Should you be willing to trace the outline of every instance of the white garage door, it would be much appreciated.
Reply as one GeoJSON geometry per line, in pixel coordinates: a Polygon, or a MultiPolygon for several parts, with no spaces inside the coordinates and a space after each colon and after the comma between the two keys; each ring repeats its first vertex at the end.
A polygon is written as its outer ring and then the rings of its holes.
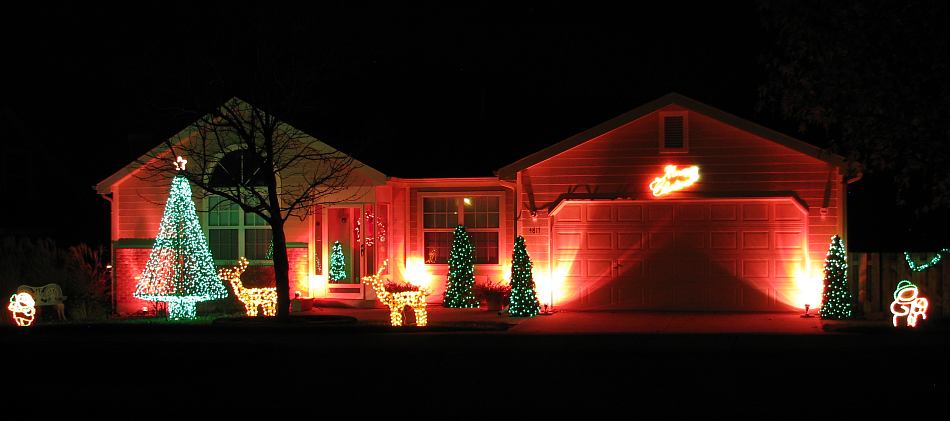
{"type": "Polygon", "coordinates": [[[571,202],[560,205],[553,217],[553,253],[556,271],[564,275],[565,306],[579,308],[613,308],[669,310],[728,311],[788,310],[793,308],[789,298],[794,295],[796,270],[805,263],[807,211],[789,198],[757,199],[650,201],[571,202]]]}

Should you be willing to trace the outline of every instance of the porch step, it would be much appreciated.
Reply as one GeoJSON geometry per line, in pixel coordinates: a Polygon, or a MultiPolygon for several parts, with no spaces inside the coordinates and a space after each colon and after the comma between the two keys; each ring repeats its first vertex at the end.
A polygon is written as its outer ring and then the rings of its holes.
{"type": "Polygon", "coordinates": [[[320,307],[343,308],[383,308],[382,304],[375,300],[351,299],[316,298],[313,298],[313,307],[320,307]]]}

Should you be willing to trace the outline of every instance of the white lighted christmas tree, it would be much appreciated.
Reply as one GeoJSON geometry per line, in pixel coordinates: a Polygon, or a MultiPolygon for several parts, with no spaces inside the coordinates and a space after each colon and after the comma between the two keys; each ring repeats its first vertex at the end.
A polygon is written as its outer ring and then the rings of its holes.
{"type": "MultiPolygon", "coordinates": [[[[134,294],[135,298],[168,303],[168,317],[173,320],[194,318],[196,314],[196,303],[204,301],[213,300],[227,297],[227,288],[218,276],[206,239],[200,226],[189,182],[180,172],[172,180],[170,192],[155,242],[134,294]]],[[[175,164],[178,171],[183,171],[186,161],[179,157],[175,164]]]]}

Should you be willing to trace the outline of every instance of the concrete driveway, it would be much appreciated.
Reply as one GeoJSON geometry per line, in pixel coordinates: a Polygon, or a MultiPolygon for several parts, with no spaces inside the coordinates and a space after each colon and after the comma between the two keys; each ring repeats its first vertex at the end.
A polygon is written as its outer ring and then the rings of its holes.
{"type": "MultiPolygon", "coordinates": [[[[550,315],[543,315],[532,318],[514,318],[481,309],[449,309],[438,306],[432,306],[428,308],[430,324],[436,325],[450,323],[502,323],[515,325],[506,332],[517,334],[618,334],[627,333],[668,334],[705,334],[728,333],[773,334],[818,334],[823,332],[819,318],[802,318],[796,313],[701,313],[622,311],[560,311],[550,315]]],[[[316,308],[309,314],[335,314],[351,316],[363,321],[389,323],[388,309],[316,308]]]]}
{"type": "Polygon", "coordinates": [[[773,334],[819,334],[823,332],[819,318],[802,318],[796,313],[695,313],[620,311],[563,311],[551,315],[541,316],[525,320],[508,331],[512,333],[527,334],[611,334],[634,333],[663,334],[707,334],[730,333],[773,334]]]}

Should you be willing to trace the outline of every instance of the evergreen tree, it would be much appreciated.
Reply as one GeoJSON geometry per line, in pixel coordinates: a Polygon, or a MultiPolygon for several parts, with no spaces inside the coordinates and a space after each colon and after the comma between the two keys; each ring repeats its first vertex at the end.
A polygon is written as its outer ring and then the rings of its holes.
{"type": "Polygon", "coordinates": [[[133,295],[137,298],[152,301],[168,302],[169,319],[187,319],[196,317],[196,302],[212,300],[228,297],[227,288],[218,277],[212,256],[198,219],[190,185],[186,178],[179,174],[173,178],[170,192],[155,242],[139,282],[133,295]]]}
{"type": "Polygon", "coordinates": [[[480,305],[472,292],[474,284],[474,264],[475,258],[474,247],[464,226],[460,225],[456,227],[448,261],[448,277],[443,306],[450,308],[476,308],[480,305]]]}
{"type": "Polygon", "coordinates": [[[522,236],[518,236],[513,249],[511,272],[511,292],[509,296],[509,307],[508,311],[510,316],[519,317],[532,317],[540,313],[540,307],[535,288],[532,270],[532,263],[526,249],[525,241],[522,236]]]}
{"type": "Polygon", "coordinates": [[[332,247],[330,258],[329,278],[330,282],[338,282],[346,278],[345,262],[341,243],[339,241],[335,241],[332,247]]]}
{"type": "Polygon", "coordinates": [[[846,250],[843,242],[839,235],[834,235],[825,261],[824,274],[824,289],[820,314],[822,319],[846,319],[852,316],[852,296],[849,289],[847,279],[847,271],[846,250]]]}

